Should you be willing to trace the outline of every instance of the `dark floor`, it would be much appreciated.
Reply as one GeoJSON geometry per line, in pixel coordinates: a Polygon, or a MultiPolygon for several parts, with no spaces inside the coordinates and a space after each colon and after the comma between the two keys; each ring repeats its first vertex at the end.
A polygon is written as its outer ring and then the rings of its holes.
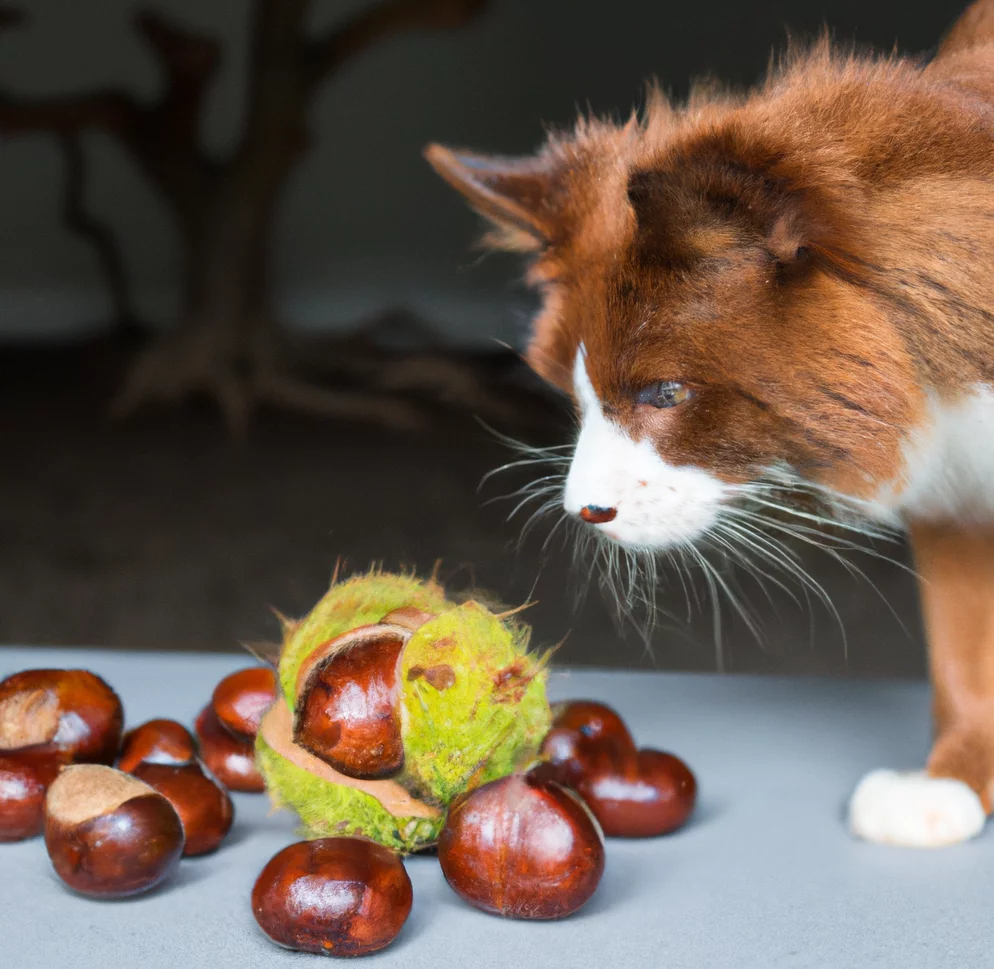
{"type": "MultiPolygon", "coordinates": [[[[359,569],[373,561],[428,570],[441,558],[442,576],[457,587],[477,583],[511,603],[538,599],[529,614],[539,643],[565,642],[558,656],[562,663],[715,670],[721,653],[725,670],[921,675],[923,658],[913,580],[905,571],[862,554],[852,559],[873,582],[854,578],[820,551],[804,557],[807,566],[831,596],[847,634],[823,605],[797,606],[782,592],[770,599],[743,573],[730,574],[762,622],[761,642],[723,605],[719,648],[702,582],[697,605],[672,575],[658,598],[673,618],[661,620],[648,651],[636,632],[619,630],[606,599],[593,587],[581,608],[574,606],[575,592],[587,585],[587,563],[573,567],[571,550],[554,543],[543,553],[546,529],[538,526],[521,548],[515,548],[521,517],[505,522],[513,503],[485,501],[519,487],[528,477],[500,475],[477,493],[481,476],[514,456],[464,411],[435,411],[431,431],[417,436],[275,414],[260,415],[243,444],[233,445],[212,410],[192,408],[147,414],[120,425],[103,416],[116,365],[92,347],[77,350],[4,352],[0,357],[0,435],[4,444],[0,477],[0,642],[191,650],[238,650],[241,642],[275,637],[269,606],[300,615],[322,594],[338,556],[359,569]]],[[[501,429],[543,445],[568,440],[568,426],[554,402],[536,396],[529,430],[506,425],[501,429]]]]}

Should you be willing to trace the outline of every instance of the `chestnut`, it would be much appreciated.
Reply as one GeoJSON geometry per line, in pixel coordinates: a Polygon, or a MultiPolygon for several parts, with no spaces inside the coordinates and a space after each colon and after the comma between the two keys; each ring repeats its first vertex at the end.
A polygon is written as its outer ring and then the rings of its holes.
{"type": "Polygon", "coordinates": [[[124,709],[117,695],[101,678],[86,670],[34,669],[13,674],[0,682],[0,752],[45,743],[51,743],[66,760],[113,764],[120,743],[124,709]]]}
{"type": "Polygon", "coordinates": [[[619,714],[607,705],[592,700],[574,700],[556,704],[553,708],[553,727],[576,731],[583,737],[590,740],[609,740],[623,749],[635,749],[634,740],[625,723],[619,714]]]}
{"type": "Polygon", "coordinates": [[[400,858],[389,849],[366,839],[341,837],[299,842],[282,849],[266,864],[255,883],[251,897],[253,913],[261,929],[277,944],[299,951],[338,956],[360,956],[385,947],[397,936],[411,911],[413,896],[410,879],[400,858]]]}
{"type": "Polygon", "coordinates": [[[276,677],[273,669],[268,666],[256,666],[237,671],[223,678],[215,688],[212,699],[212,706],[221,724],[231,733],[244,739],[255,739],[263,715],[276,698],[276,677]]]}
{"type": "Polygon", "coordinates": [[[36,836],[41,833],[43,825],[43,805],[47,788],[57,774],[62,763],[57,751],[47,744],[39,744],[0,753],[0,842],[16,841],[36,836]]]}
{"type": "Polygon", "coordinates": [[[401,729],[399,669],[401,653],[411,634],[407,627],[379,624],[359,627],[317,648],[302,665],[298,676],[293,738],[297,744],[346,776],[359,779],[382,779],[398,773],[404,765],[404,750],[401,729]]]}
{"type": "Polygon", "coordinates": [[[157,763],[145,761],[138,764],[132,772],[134,776],[149,785],[169,801],[180,818],[185,837],[184,856],[194,856],[209,853],[218,847],[232,826],[234,814],[233,804],[226,790],[214,779],[205,772],[199,762],[180,764],[157,763]]]}
{"type": "Polygon", "coordinates": [[[73,890],[93,898],[118,898],[148,890],[163,881],[175,867],[183,851],[184,835],[180,818],[167,799],[135,777],[102,765],[86,764],[66,767],[50,785],[44,804],[44,834],[47,851],[57,874],[73,890]]]}
{"type": "Polygon", "coordinates": [[[180,764],[194,760],[197,755],[196,742],[186,727],[174,720],[168,719],[153,719],[127,732],[122,739],[121,750],[117,765],[118,769],[130,773],[141,763],[180,764]]]}
{"type": "Polygon", "coordinates": [[[247,793],[262,793],[265,789],[264,781],[255,764],[254,741],[236,738],[223,727],[215,714],[212,706],[208,705],[201,711],[195,722],[195,729],[200,745],[200,756],[212,774],[229,790],[247,793]]]}
{"type": "Polygon", "coordinates": [[[589,740],[577,732],[555,727],[545,738],[541,752],[547,761],[542,770],[543,775],[571,787],[583,798],[599,822],[605,835],[612,837],[651,837],[671,832],[684,824],[694,809],[697,793],[696,779],[685,763],[672,754],[650,749],[621,749],[608,738],[589,740]]]}
{"type": "Polygon", "coordinates": [[[603,874],[605,859],[603,836],[591,812],[576,794],[545,776],[540,769],[508,776],[459,796],[451,805],[438,844],[438,856],[446,881],[465,901],[486,912],[523,919],[550,919],[568,916],[591,898],[603,874]]]}

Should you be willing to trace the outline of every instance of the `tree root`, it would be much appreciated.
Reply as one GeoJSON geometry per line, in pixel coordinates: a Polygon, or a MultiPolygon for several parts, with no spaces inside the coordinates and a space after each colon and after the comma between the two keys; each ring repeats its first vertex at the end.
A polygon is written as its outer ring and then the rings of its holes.
{"type": "Polygon", "coordinates": [[[368,325],[341,338],[321,338],[302,341],[287,336],[267,313],[260,313],[250,324],[226,330],[215,321],[191,317],[151,344],[131,363],[120,391],[111,404],[111,416],[125,419],[149,404],[175,404],[190,398],[207,398],[217,404],[232,435],[244,437],[254,411],[265,406],[320,417],[366,423],[403,432],[423,432],[439,410],[471,415],[495,426],[520,430],[548,426],[551,412],[534,393],[501,378],[497,371],[506,366],[487,355],[480,357],[430,349],[438,334],[422,323],[417,330],[426,349],[403,353],[384,350],[375,339],[376,328],[368,325]]]}
{"type": "Polygon", "coordinates": [[[371,390],[336,389],[311,383],[296,374],[277,358],[262,359],[258,353],[240,360],[235,354],[222,352],[201,339],[204,330],[181,328],[176,337],[167,336],[146,349],[131,365],[120,390],[111,403],[110,415],[118,420],[130,417],[148,404],[175,404],[187,398],[205,397],[217,404],[231,435],[240,438],[246,434],[253,411],[261,405],[269,405],[316,416],[364,422],[404,431],[415,431],[423,426],[424,421],[415,404],[371,390]]]}

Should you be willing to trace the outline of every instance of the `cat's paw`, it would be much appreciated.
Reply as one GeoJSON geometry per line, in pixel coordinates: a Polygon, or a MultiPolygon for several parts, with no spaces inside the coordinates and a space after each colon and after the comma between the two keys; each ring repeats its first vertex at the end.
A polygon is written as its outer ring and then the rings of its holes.
{"type": "Polygon", "coordinates": [[[899,772],[888,770],[875,770],[866,775],[857,786],[849,803],[849,827],[853,834],[868,841],[911,847],[941,847],[965,841],[977,835],[983,828],[986,817],[980,798],[968,785],[956,779],[931,777],[923,772],[899,772]]]}

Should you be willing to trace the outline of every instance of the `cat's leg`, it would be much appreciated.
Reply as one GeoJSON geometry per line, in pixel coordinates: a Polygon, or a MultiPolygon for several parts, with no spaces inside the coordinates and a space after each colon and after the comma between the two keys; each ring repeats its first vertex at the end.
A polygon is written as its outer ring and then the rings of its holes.
{"type": "Polygon", "coordinates": [[[910,530],[917,570],[921,578],[920,594],[929,646],[934,702],[935,741],[925,772],[908,774],[877,770],[860,782],[850,804],[850,825],[855,833],[872,841],[918,846],[938,846],[966,840],[981,831],[994,799],[994,526],[917,522],[910,530]]]}

